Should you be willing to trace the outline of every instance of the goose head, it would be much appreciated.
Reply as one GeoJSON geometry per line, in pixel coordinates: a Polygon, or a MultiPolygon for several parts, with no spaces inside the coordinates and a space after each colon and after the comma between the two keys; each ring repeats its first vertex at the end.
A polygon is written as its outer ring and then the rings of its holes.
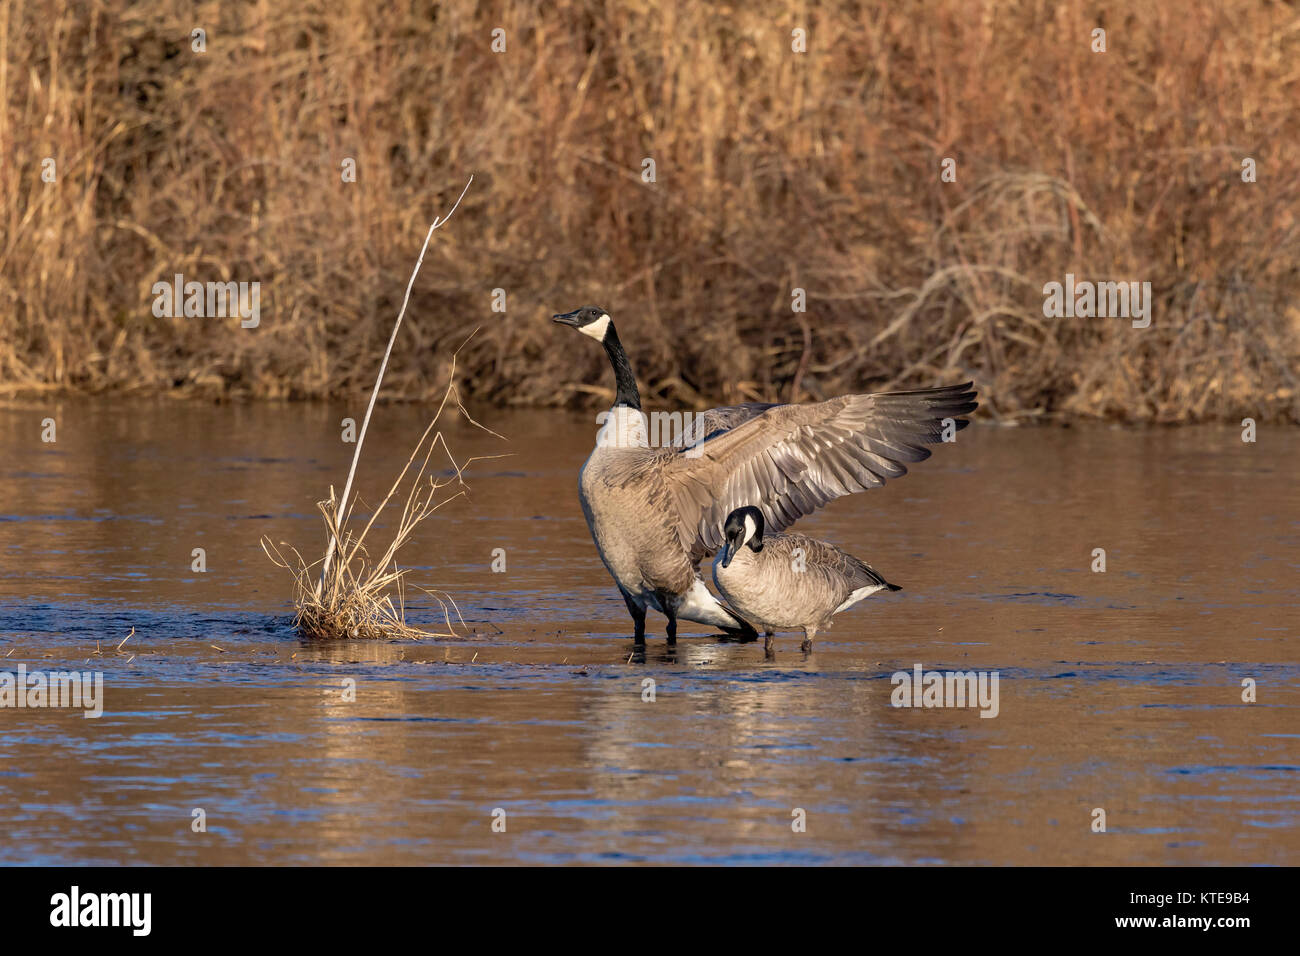
{"type": "Polygon", "coordinates": [[[553,319],[555,323],[569,326],[603,343],[607,334],[612,327],[611,318],[605,310],[594,306],[586,306],[569,313],[553,315],[553,319]]]}
{"type": "Polygon", "coordinates": [[[608,357],[616,379],[617,389],[615,405],[640,410],[639,392],[633,370],[610,317],[605,310],[595,306],[586,306],[569,313],[553,315],[553,322],[574,328],[601,343],[608,357]]]}
{"type": "Polygon", "coordinates": [[[738,550],[747,545],[756,553],[761,551],[763,547],[764,520],[762,511],[752,505],[732,510],[724,524],[725,543],[722,553],[722,567],[727,568],[738,550]]]}

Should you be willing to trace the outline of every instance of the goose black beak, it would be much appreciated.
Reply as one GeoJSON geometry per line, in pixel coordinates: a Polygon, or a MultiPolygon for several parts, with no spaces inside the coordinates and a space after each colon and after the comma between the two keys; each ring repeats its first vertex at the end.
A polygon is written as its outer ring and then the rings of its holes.
{"type": "Polygon", "coordinates": [[[721,564],[723,568],[728,568],[735,553],[735,549],[733,540],[729,540],[725,543],[722,555],[722,560],[721,564]]]}
{"type": "Polygon", "coordinates": [[[580,324],[577,317],[581,310],[577,310],[564,314],[557,314],[553,315],[553,322],[571,327],[577,328],[580,324]]]}

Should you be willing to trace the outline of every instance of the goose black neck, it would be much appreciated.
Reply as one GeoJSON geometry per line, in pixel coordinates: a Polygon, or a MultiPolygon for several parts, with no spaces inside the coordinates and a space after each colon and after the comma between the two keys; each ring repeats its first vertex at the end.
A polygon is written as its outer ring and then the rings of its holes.
{"type": "Polygon", "coordinates": [[[603,343],[616,377],[617,391],[615,405],[623,405],[639,411],[641,407],[638,388],[633,370],[614,327],[611,322],[603,339],[603,343]]]}

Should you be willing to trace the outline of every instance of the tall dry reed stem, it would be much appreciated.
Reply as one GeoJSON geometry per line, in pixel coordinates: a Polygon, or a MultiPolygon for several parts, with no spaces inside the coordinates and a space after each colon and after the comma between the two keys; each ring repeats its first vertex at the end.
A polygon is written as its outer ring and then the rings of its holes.
{"type": "MultiPolygon", "coordinates": [[[[388,341],[366,409],[338,509],[347,515],[349,504],[349,497],[369,424],[398,333],[401,327],[410,298],[411,290],[421,267],[430,241],[435,230],[450,220],[473,181],[472,174],[449,213],[444,217],[436,217],[430,226],[415,265],[407,284],[402,304],[388,341]]],[[[316,588],[319,595],[331,568],[331,563],[336,547],[336,539],[331,535],[324,560],[320,585],[316,588]]]]}
{"type": "Polygon", "coordinates": [[[358,534],[348,526],[356,499],[350,496],[371,418],[414,285],[434,231],[451,219],[473,181],[472,175],[447,216],[437,216],[429,227],[384,352],[357,439],[342,495],[337,498],[331,485],[329,499],[318,503],[326,525],[328,539],[318,578],[312,583],[315,564],[308,565],[296,549],[292,549],[297,563],[292,566],[279,549],[264,537],[261,545],[272,561],[295,573],[295,625],[300,634],[312,638],[361,638],[454,636],[451,610],[464,625],[454,601],[445,592],[421,588],[440,604],[447,632],[423,631],[408,624],[405,615],[405,570],[397,564],[397,553],[424,519],[466,492],[442,493],[453,482],[463,486],[463,468],[452,454],[441,431],[433,432],[451,398],[468,421],[482,428],[462,406],[455,380],[459,348],[453,353],[449,381],[437,411],[395,481],[358,534]],[[371,560],[364,542],[378,518],[396,495],[416,462],[420,464],[411,479],[394,535],[378,560],[371,560]],[[427,474],[431,457],[438,446],[443,449],[455,475],[441,481],[427,474]]]}

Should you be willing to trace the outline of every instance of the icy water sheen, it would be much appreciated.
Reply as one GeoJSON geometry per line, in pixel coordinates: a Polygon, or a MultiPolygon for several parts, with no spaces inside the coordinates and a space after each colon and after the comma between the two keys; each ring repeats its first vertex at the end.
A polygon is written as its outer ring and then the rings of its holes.
{"type": "MultiPolygon", "coordinates": [[[[760,644],[727,643],[688,623],[674,653],[663,644],[663,619],[652,613],[646,660],[631,660],[630,619],[596,555],[576,500],[577,473],[595,438],[593,418],[556,412],[486,412],[483,418],[510,439],[507,445],[453,420],[447,436],[460,455],[514,453],[469,468],[470,493],[426,524],[405,554],[416,582],[446,589],[459,601],[467,632],[456,640],[318,645],[301,642],[290,628],[289,579],[261,553],[261,534],[319,555],[324,540],[314,502],[343,481],[352,446],[341,443],[339,421],[362,407],[54,401],[0,407],[0,671],[102,670],[105,714],[96,720],[70,710],[0,709],[0,862],[193,864],[686,863],[1300,864],[1300,612],[1300,431],[1265,427],[1252,445],[1234,428],[1167,430],[970,428],[899,482],[836,502],[799,526],[868,560],[904,591],[871,599],[841,617],[807,657],[789,634],[768,662],[760,644]],[[915,668],[999,672],[999,711],[892,708],[891,673],[915,668]],[[40,441],[44,418],[57,420],[57,442],[40,441]],[[207,573],[191,571],[193,548],[206,550],[207,573]],[[1106,549],[1106,573],[1091,572],[1094,548],[1106,549]],[[1107,833],[1092,832],[1095,807],[1105,809],[1107,833]],[[1242,702],[1244,678],[1256,681],[1256,703],[1242,702]],[[207,832],[192,832],[195,809],[205,812],[207,832]],[[346,678],[356,679],[356,702],[342,699],[346,678]],[[496,549],[504,549],[505,572],[490,569],[496,549]],[[505,810],[505,833],[491,828],[496,809],[505,810]]],[[[370,502],[405,460],[427,410],[379,408],[362,472],[362,492],[370,502]]],[[[426,598],[411,611],[417,622],[438,623],[426,598]]]]}

